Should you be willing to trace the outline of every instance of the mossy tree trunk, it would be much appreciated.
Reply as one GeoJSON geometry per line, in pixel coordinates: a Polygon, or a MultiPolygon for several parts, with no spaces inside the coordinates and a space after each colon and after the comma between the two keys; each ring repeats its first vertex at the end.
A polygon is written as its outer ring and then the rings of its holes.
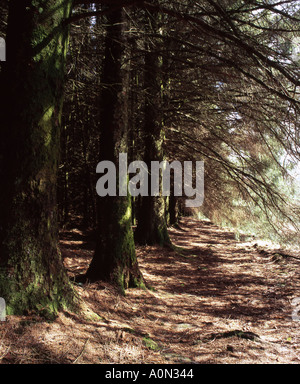
{"type": "MultiPolygon", "coordinates": [[[[163,129],[162,102],[162,84],[161,61],[156,41],[147,44],[145,56],[145,78],[144,82],[145,92],[145,112],[143,138],[144,142],[144,153],[143,160],[147,165],[149,171],[151,168],[151,161],[158,161],[160,162],[164,160],[163,147],[164,134],[163,129]]],[[[149,196],[142,197],[138,217],[138,223],[135,235],[135,240],[140,244],[150,244],[148,245],[158,244],[163,245],[170,242],[167,228],[165,210],[165,198],[161,195],[152,197],[149,190],[149,196]]],[[[149,15],[148,24],[150,29],[150,33],[158,33],[158,14],[154,12],[149,15]]],[[[151,186],[151,177],[149,173],[148,178],[148,185],[151,186]]],[[[160,177],[160,185],[162,180],[160,177]]]]}
{"type": "Polygon", "coordinates": [[[74,293],[66,274],[58,248],[58,231],[56,194],[60,136],[60,122],[64,84],[65,59],[68,41],[68,29],[62,26],[62,21],[71,14],[72,0],[11,0],[9,4],[9,13],[7,37],[7,61],[1,74],[1,121],[0,130],[1,134],[0,169],[2,182],[0,195],[0,296],[6,299],[8,313],[20,314],[32,311],[51,315],[56,313],[59,308],[75,304],[74,293]]]}
{"type": "Polygon", "coordinates": [[[97,202],[98,220],[97,240],[95,253],[85,277],[91,281],[103,280],[117,284],[123,292],[128,288],[143,286],[144,282],[137,261],[132,226],[131,196],[119,196],[119,173],[118,162],[120,153],[128,153],[128,86],[129,74],[126,61],[124,29],[125,23],[122,9],[108,13],[108,24],[105,43],[105,57],[102,75],[102,88],[100,98],[100,106],[101,110],[100,119],[101,132],[100,139],[100,161],[111,161],[116,165],[117,191],[116,196],[99,197],[97,202]]]}
{"type": "Polygon", "coordinates": [[[178,201],[174,195],[175,194],[171,194],[169,200],[168,210],[169,218],[169,225],[172,226],[178,223],[178,218],[179,220],[178,213],[178,201]]]}

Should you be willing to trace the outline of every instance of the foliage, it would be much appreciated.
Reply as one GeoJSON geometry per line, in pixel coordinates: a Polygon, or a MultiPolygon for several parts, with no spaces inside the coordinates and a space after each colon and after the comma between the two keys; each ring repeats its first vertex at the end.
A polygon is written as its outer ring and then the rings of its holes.
{"type": "MultiPolygon", "coordinates": [[[[297,229],[299,220],[297,203],[292,192],[295,188],[289,175],[291,168],[299,162],[299,134],[298,130],[299,100],[298,86],[299,70],[295,44],[299,35],[299,7],[296,1],[289,1],[279,5],[275,2],[245,2],[224,0],[220,2],[206,1],[202,3],[157,1],[143,3],[127,10],[130,23],[127,42],[130,55],[131,77],[128,91],[130,96],[130,127],[133,143],[131,156],[137,158],[143,157],[144,134],[141,129],[145,118],[144,110],[148,96],[143,84],[147,81],[143,58],[149,51],[161,61],[160,75],[163,79],[160,106],[163,112],[164,150],[166,159],[189,160],[204,160],[206,169],[205,188],[205,203],[202,210],[211,219],[246,229],[252,221],[251,229],[259,232],[263,228],[264,232],[283,235],[285,227],[297,229]],[[152,27],[154,14],[160,14],[157,32],[152,27]]],[[[100,5],[93,5],[85,11],[96,16],[81,19],[81,6],[73,11],[81,24],[76,26],[76,33],[82,32],[85,37],[79,51],[86,51],[85,55],[80,56],[86,78],[82,90],[82,100],[90,99],[89,108],[97,105],[97,93],[92,90],[98,82],[101,65],[95,70],[94,62],[103,58],[103,41],[101,32],[95,32],[105,21],[106,8],[100,5]]],[[[93,111],[94,123],[83,113],[79,124],[86,127],[84,131],[90,130],[98,123],[96,110],[93,111]]],[[[81,160],[82,168],[92,176],[93,166],[81,160]]],[[[81,152],[81,159],[86,153],[96,161],[92,146],[81,152]]],[[[81,168],[76,161],[73,168],[74,176],[81,168]]],[[[79,135],[77,148],[82,148],[83,136],[79,135]]],[[[66,124],[67,129],[74,129],[74,123],[66,124]]],[[[78,186],[74,184],[73,188],[78,199],[78,186]]],[[[86,107],[78,99],[82,112],[86,107]]],[[[80,68],[72,63],[72,68],[80,68]]],[[[89,205],[94,200],[90,196],[89,205]]]]}

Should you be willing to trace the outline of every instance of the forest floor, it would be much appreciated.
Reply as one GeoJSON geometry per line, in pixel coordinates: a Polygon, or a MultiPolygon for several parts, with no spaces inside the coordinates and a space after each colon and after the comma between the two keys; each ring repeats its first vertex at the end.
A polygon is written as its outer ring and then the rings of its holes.
{"type": "MultiPolygon", "coordinates": [[[[8,316],[6,322],[0,322],[0,362],[5,363],[65,364],[104,363],[126,364],[137,363],[195,363],[218,364],[257,363],[298,364],[300,360],[300,321],[296,321],[298,313],[293,301],[300,296],[300,283],[299,279],[300,255],[296,252],[284,252],[254,243],[237,242],[233,233],[220,228],[208,221],[183,218],[179,227],[170,229],[170,236],[175,247],[165,248],[150,246],[136,248],[140,267],[147,282],[153,289],[129,289],[124,297],[111,285],[103,283],[79,285],[75,286],[84,303],[85,309],[82,315],[65,312],[60,313],[56,320],[51,322],[32,316],[8,316]]],[[[71,277],[86,270],[93,254],[94,245],[85,234],[78,230],[64,231],[61,237],[61,248],[65,263],[71,277]]]]}

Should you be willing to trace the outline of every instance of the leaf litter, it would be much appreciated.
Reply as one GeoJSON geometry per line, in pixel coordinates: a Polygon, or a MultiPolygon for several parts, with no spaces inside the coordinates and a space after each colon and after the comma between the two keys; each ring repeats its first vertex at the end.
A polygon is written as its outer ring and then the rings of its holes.
{"type": "MultiPolygon", "coordinates": [[[[156,246],[137,246],[137,254],[141,270],[151,290],[129,289],[123,297],[113,285],[103,282],[74,286],[84,304],[82,313],[60,312],[56,320],[50,323],[36,316],[8,316],[6,322],[0,322],[0,362],[8,364],[80,364],[93,363],[138,364],[143,363],[166,364],[178,363],[213,364],[275,364],[300,364],[300,321],[296,321],[293,300],[300,296],[299,267],[299,255],[296,251],[282,252],[265,246],[262,250],[255,242],[249,243],[238,242],[232,232],[220,228],[208,221],[184,217],[179,226],[169,229],[173,246],[164,248],[156,246]]],[[[60,245],[65,265],[71,278],[87,269],[93,255],[93,244],[85,234],[77,230],[62,232],[60,245]]]]}

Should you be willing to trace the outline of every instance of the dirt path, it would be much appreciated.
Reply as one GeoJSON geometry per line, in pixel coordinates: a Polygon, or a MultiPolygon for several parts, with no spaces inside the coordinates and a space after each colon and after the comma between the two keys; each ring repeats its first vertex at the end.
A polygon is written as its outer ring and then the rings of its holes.
{"type": "MultiPolygon", "coordinates": [[[[63,312],[54,323],[48,323],[36,318],[10,317],[6,323],[0,324],[0,358],[7,363],[219,363],[300,363],[300,321],[292,320],[292,314],[297,312],[291,301],[300,296],[299,267],[300,261],[297,254],[285,257],[275,252],[260,252],[253,246],[236,242],[233,233],[227,232],[208,222],[187,218],[182,221],[179,229],[171,229],[170,233],[175,249],[164,249],[157,247],[137,247],[137,254],[144,276],[153,289],[149,290],[128,290],[126,297],[120,296],[112,286],[102,283],[76,287],[86,304],[86,318],[63,312]]],[[[92,255],[92,246],[84,239],[79,231],[65,234],[61,243],[64,259],[71,276],[86,269],[92,255]]]]}

